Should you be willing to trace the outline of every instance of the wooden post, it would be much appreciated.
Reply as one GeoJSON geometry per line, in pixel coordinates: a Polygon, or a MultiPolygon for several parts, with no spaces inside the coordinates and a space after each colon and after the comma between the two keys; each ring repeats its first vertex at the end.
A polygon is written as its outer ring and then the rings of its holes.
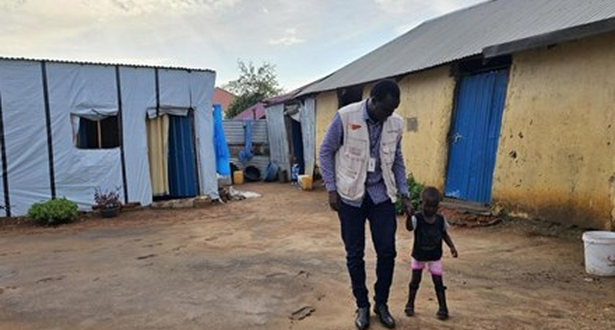
{"type": "Polygon", "coordinates": [[[98,148],[101,149],[102,149],[102,139],[101,124],[101,120],[98,120],[97,123],[98,142],[98,148]]]}

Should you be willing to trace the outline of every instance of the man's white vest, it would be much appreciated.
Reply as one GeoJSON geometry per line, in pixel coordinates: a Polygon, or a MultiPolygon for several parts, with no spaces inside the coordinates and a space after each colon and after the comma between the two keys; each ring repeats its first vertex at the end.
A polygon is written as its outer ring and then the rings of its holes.
{"type": "MultiPolygon", "coordinates": [[[[364,197],[370,154],[370,145],[368,128],[363,113],[366,100],[346,106],[338,111],[343,125],[343,144],[336,153],[335,166],[337,191],[342,198],[352,201],[362,201],[364,197]]],[[[384,122],[382,129],[380,147],[380,161],[382,174],[389,198],[394,203],[397,198],[397,189],[394,174],[392,169],[398,141],[401,137],[403,129],[403,118],[395,113],[384,122]]]]}

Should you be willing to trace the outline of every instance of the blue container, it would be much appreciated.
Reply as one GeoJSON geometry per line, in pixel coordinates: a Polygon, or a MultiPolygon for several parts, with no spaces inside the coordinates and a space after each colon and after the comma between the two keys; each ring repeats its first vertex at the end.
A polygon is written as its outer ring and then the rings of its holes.
{"type": "Polygon", "coordinates": [[[278,179],[278,175],[279,167],[276,163],[272,162],[268,164],[268,166],[265,173],[264,179],[266,182],[270,182],[275,181],[278,179]]]}

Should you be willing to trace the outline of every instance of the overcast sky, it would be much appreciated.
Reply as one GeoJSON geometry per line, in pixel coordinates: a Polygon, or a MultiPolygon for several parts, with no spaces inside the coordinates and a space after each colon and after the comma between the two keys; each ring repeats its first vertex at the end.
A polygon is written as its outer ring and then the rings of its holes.
{"type": "Polygon", "coordinates": [[[217,74],[216,85],[221,85],[238,77],[237,63],[239,59],[259,65],[265,61],[275,65],[279,83],[287,91],[313,81],[334,71],[409,30],[424,21],[484,1],[478,0],[215,0],[0,0],[0,56],[175,66],[213,69],[217,74]]]}

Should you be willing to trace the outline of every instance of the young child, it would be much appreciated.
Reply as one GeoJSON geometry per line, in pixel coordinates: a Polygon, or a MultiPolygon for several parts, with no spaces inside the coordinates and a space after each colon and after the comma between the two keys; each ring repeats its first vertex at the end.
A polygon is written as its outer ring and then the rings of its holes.
{"type": "Polygon", "coordinates": [[[296,161],[296,160],[293,156],[293,164],[291,168],[291,181],[292,185],[298,185],[298,181],[299,171],[300,170],[299,165],[296,161]]]}
{"type": "Polygon", "coordinates": [[[443,270],[442,257],[443,253],[442,246],[442,241],[446,242],[454,258],[458,258],[458,253],[450,236],[447,229],[448,225],[445,218],[441,215],[437,213],[441,196],[439,190],[433,187],[427,187],[421,192],[422,210],[411,217],[407,217],[406,222],[406,227],[408,231],[414,231],[414,241],[411,264],[412,272],[412,278],[409,284],[409,295],[405,310],[407,316],[414,316],[414,304],[421,280],[423,268],[427,267],[432,276],[433,281],[439,306],[439,309],[436,315],[439,319],[443,320],[448,318],[448,311],[445,296],[445,287],[442,280],[443,270]]]}

